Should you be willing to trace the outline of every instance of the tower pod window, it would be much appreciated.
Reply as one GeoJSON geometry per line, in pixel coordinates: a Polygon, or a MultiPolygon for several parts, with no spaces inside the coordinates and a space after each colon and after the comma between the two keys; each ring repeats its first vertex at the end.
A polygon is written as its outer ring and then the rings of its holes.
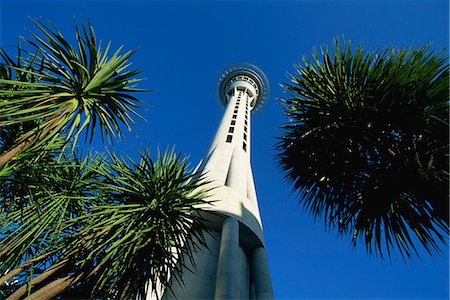
{"type": "Polygon", "coordinates": [[[246,151],[247,150],[247,146],[245,142],[243,142],[243,150],[246,151]]]}
{"type": "Polygon", "coordinates": [[[229,127],[229,133],[233,133],[234,131],[234,127],[229,127]]]}
{"type": "Polygon", "coordinates": [[[227,135],[226,141],[227,143],[231,143],[232,139],[232,135],[227,135]]]}
{"type": "Polygon", "coordinates": [[[236,123],[236,121],[235,120],[231,120],[231,124],[229,125],[235,125],[236,123]]]}
{"type": "Polygon", "coordinates": [[[234,119],[236,119],[237,115],[235,114],[231,117],[234,119]]]}
{"type": "Polygon", "coordinates": [[[247,141],[247,134],[244,132],[243,136],[245,141],[247,141]]]}
{"type": "Polygon", "coordinates": [[[234,110],[234,113],[238,113],[238,110],[234,110]]]}

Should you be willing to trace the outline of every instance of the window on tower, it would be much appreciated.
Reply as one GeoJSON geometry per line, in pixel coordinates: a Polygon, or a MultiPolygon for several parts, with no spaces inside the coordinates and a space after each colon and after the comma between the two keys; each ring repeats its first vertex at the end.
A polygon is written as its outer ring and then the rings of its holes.
{"type": "Polygon", "coordinates": [[[232,139],[232,135],[227,135],[226,141],[227,143],[231,143],[232,139]]]}
{"type": "Polygon", "coordinates": [[[247,147],[246,143],[244,141],[243,143],[243,150],[246,151],[247,147]]]}
{"type": "Polygon", "coordinates": [[[231,117],[234,119],[236,119],[237,115],[235,114],[231,117]]]}
{"type": "Polygon", "coordinates": [[[236,123],[236,121],[235,120],[231,120],[231,124],[229,125],[235,125],[236,123]]]}
{"type": "Polygon", "coordinates": [[[234,131],[234,127],[229,127],[229,133],[233,133],[234,131]]]}

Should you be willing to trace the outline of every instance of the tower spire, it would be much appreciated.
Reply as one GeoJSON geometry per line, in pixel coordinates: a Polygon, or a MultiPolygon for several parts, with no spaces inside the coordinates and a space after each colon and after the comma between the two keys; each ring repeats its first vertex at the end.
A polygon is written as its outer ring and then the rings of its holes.
{"type": "Polygon", "coordinates": [[[206,235],[208,248],[198,251],[194,256],[196,268],[194,273],[186,271],[181,275],[184,283],[183,287],[177,282],[172,282],[171,291],[166,290],[162,299],[273,299],[273,294],[263,236],[262,225],[255,188],[250,160],[250,136],[251,114],[260,110],[268,99],[269,87],[267,78],[259,68],[250,64],[235,64],[224,69],[216,82],[215,95],[220,104],[226,108],[212,143],[204,159],[202,171],[213,189],[207,199],[214,204],[206,208],[210,212],[207,216],[212,234],[206,235]]]}

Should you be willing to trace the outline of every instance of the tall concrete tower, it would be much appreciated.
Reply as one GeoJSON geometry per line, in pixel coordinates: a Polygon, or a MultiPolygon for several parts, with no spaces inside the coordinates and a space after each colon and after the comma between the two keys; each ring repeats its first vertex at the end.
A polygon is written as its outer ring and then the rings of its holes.
{"type": "Polygon", "coordinates": [[[250,64],[235,64],[226,68],[218,78],[215,91],[217,100],[226,109],[215,136],[202,164],[203,172],[213,188],[208,199],[214,204],[207,209],[213,213],[206,213],[211,225],[212,235],[206,235],[208,248],[197,252],[195,256],[196,269],[194,273],[185,270],[182,275],[184,286],[176,282],[172,282],[172,291],[166,290],[163,299],[273,299],[273,294],[263,236],[262,226],[250,161],[250,152],[251,148],[250,137],[251,114],[260,110],[268,98],[269,86],[267,78],[259,68],[250,64]]]}

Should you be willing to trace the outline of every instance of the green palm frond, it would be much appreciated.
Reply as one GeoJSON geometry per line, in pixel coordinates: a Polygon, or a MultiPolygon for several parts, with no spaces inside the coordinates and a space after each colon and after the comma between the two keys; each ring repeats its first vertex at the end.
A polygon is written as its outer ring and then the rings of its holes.
{"type": "Polygon", "coordinates": [[[86,249],[86,256],[80,259],[78,263],[81,267],[97,262],[91,274],[95,293],[101,291],[113,294],[118,291],[120,299],[142,298],[147,291],[157,290],[157,283],[167,286],[171,275],[173,276],[183,268],[185,256],[191,259],[194,251],[204,243],[203,231],[205,228],[199,215],[197,205],[204,204],[206,190],[202,188],[204,181],[197,173],[193,173],[188,169],[187,158],[182,158],[171,149],[164,152],[158,151],[156,159],[152,161],[148,149],[140,153],[139,162],[110,153],[111,161],[105,164],[100,171],[104,177],[102,192],[111,205],[94,206],[92,212],[73,221],[81,222],[83,233],[70,247],[86,249]]]}
{"type": "Polygon", "coordinates": [[[20,141],[32,140],[35,144],[40,145],[53,141],[55,136],[64,131],[68,140],[72,138],[74,146],[82,131],[86,130],[86,138],[91,140],[96,129],[100,129],[103,138],[120,137],[122,124],[130,131],[135,117],[142,118],[135,110],[142,102],[131,94],[142,90],[135,87],[136,83],[142,80],[136,77],[141,70],[130,70],[129,59],[136,51],[129,51],[121,54],[122,46],[114,52],[110,51],[110,43],[103,49],[97,42],[94,32],[89,23],[76,28],[76,48],[72,46],[49,20],[45,23],[31,18],[39,33],[30,32],[32,38],[24,39],[26,46],[18,47],[19,53],[28,55],[19,55],[16,63],[2,51],[3,62],[0,71],[2,75],[0,81],[0,128],[8,128],[15,124],[27,122],[39,122],[35,128],[22,135],[20,141]]]}
{"type": "Polygon", "coordinates": [[[392,249],[397,248],[402,256],[410,258],[417,253],[416,245],[420,244],[431,254],[439,249],[439,241],[445,241],[448,231],[448,114],[449,72],[447,58],[430,50],[430,45],[420,48],[387,49],[368,52],[360,46],[355,47],[336,39],[332,47],[322,47],[319,55],[316,49],[313,54],[313,61],[304,56],[302,65],[296,65],[296,73],[290,76],[292,81],[283,85],[290,97],[282,100],[287,121],[282,127],[283,133],[277,146],[279,164],[286,174],[286,179],[293,184],[293,189],[299,193],[300,203],[315,217],[324,216],[327,227],[338,229],[340,234],[350,233],[355,244],[361,237],[370,253],[377,252],[381,257],[386,252],[390,256],[392,249]]]}
{"type": "Polygon", "coordinates": [[[16,169],[13,174],[0,182],[1,199],[0,232],[1,245],[0,250],[0,274],[18,266],[24,261],[51,251],[56,252],[62,250],[66,247],[62,241],[67,238],[70,233],[64,225],[67,221],[85,214],[94,203],[98,204],[100,192],[96,183],[100,176],[96,171],[102,162],[99,158],[88,155],[82,159],[77,155],[69,157],[64,155],[58,160],[51,157],[45,157],[36,162],[22,165],[21,169],[16,169]]]}
{"type": "MultiPolygon", "coordinates": [[[[0,90],[9,91],[7,95],[3,93],[0,99],[0,107],[5,108],[0,110],[0,123],[5,122],[10,118],[8,111],[19,106],[16,102],[12,100],[17,94],[27,94],[28,88],[24,90],[23,86],[12,84],[15,82],[22,82],[36,83],[38,79],[34,74],[36,70],[42,70],[42,65],[36,64],[36,54],[34,54],[30,60],[24,61],[22,56],[24,51],[20,48],[20,39],[17,47],[18,51],[17,55],[14,59],[6,53],[3,49],[0,49],[0,57],[4,63],[0,63],[0,90]]],[[[11,173],[15,166],[10,164],[6,166],[3,158],[5,153],[17,146],[19,140],[27,133],[33,131],[38,127],[37,120],[31,120],[13,124],[9,126],[0,125],[0,161],[0,177],[4,177],[11,173]]],[[[47,148],[52,145],[46,145],[47,148]]]]}

